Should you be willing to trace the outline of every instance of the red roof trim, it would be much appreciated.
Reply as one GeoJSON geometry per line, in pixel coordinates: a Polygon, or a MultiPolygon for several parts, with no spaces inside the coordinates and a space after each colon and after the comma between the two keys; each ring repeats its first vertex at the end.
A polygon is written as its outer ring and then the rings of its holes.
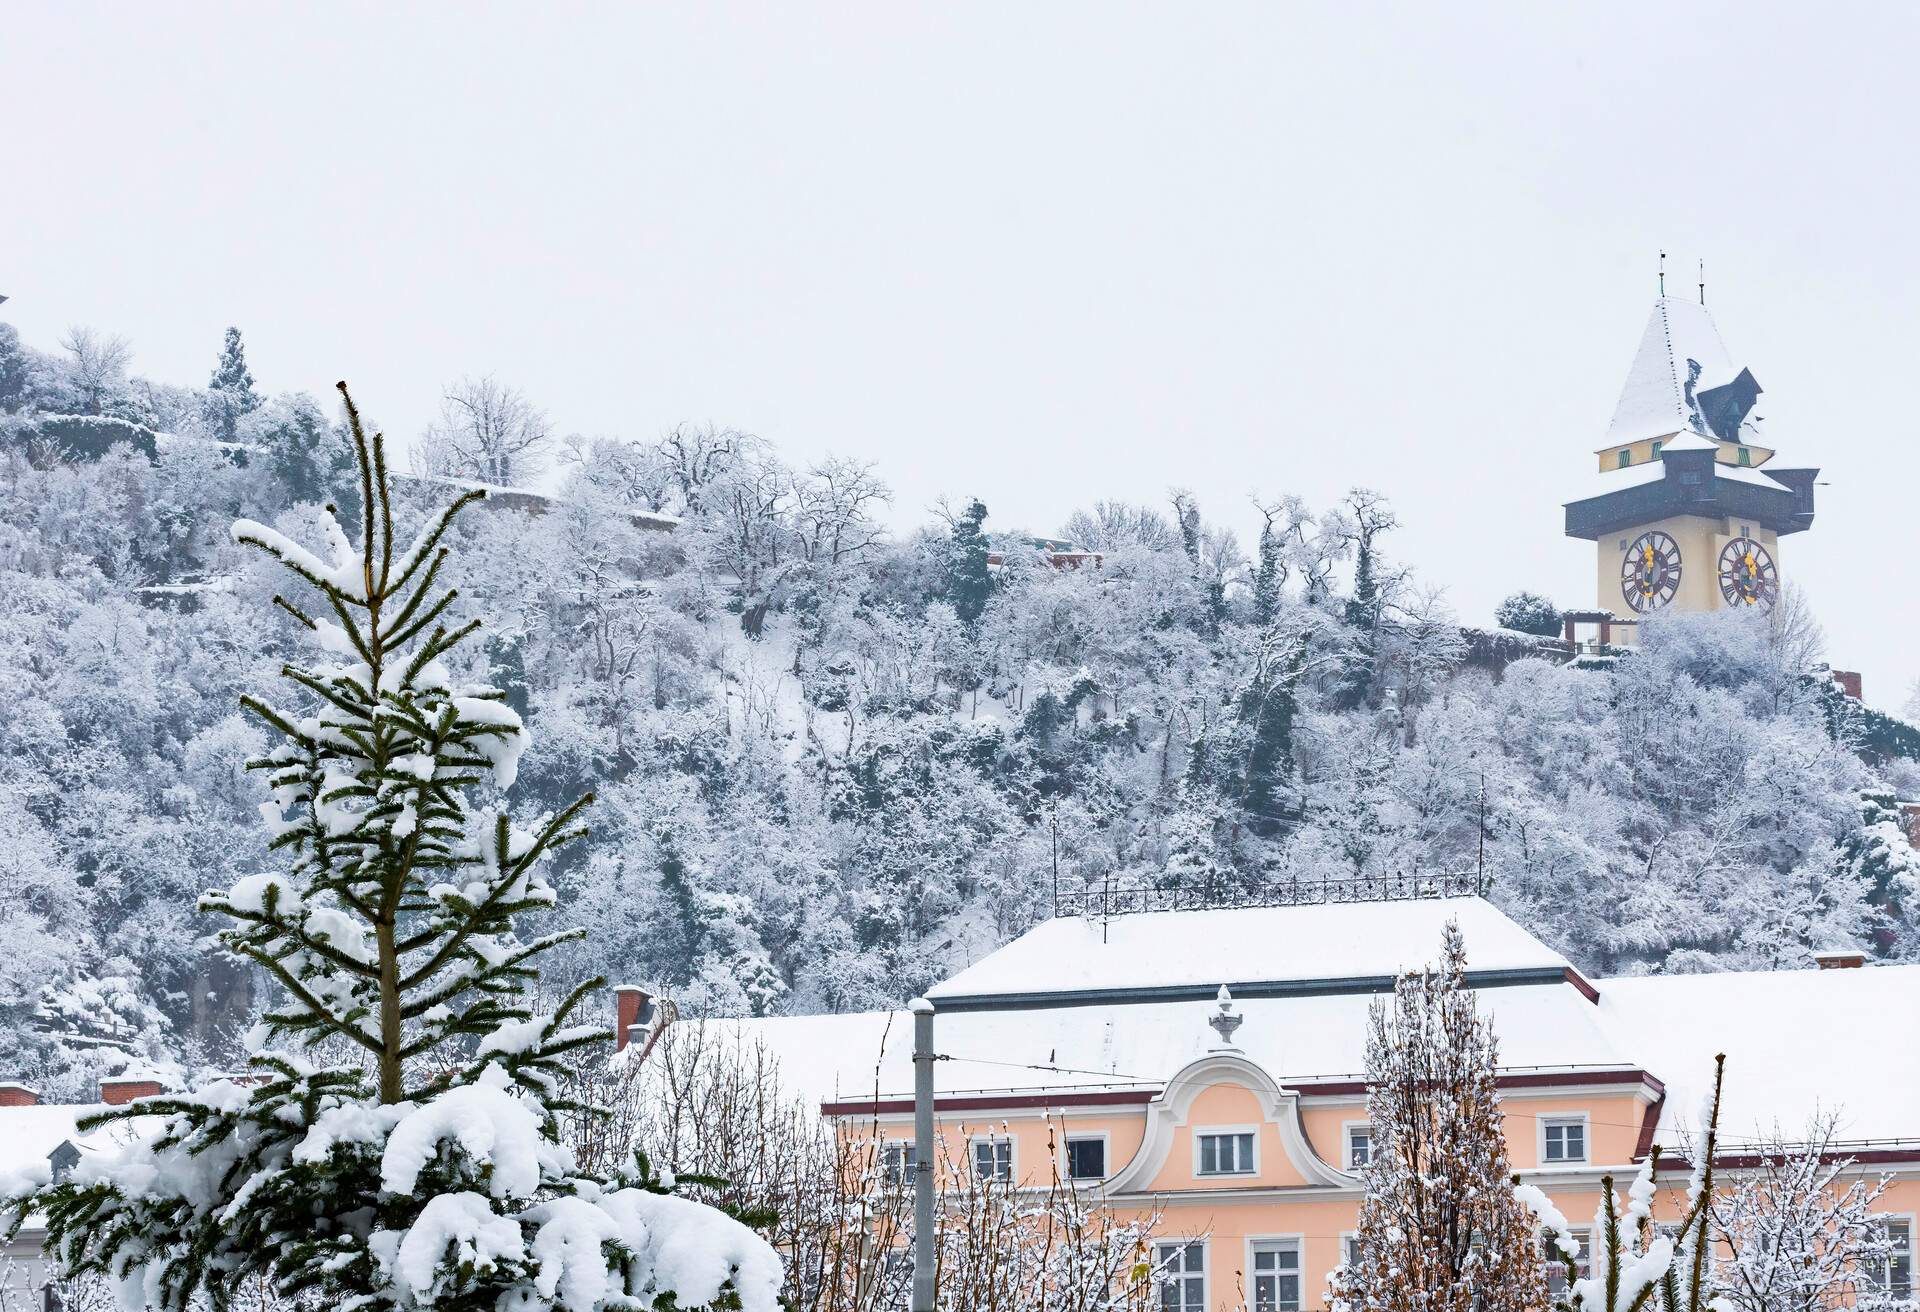
{"type": "MultiPolygon", "coordinates": [[[[1920,1147],[1894,1149],[1832,1150],[1820,1154],[1821,1163],[1829,1165],[1843,1164],[1874,1165],[1920,1163],[1920,1147]]],[[[1748,1154],[1720,1154],[1714,1160],[1717,1168],[1748,1169],[1759,1167],[1769,1160],[1775,1160],[1775,1155],[1748,1154]]],[[[1662,1153],[1658,1169],[1662,1172],[1687,1172],[1692,1170],[1692,1163],[1682,1155],[1662,1153]]]]}
{"type": "MultiPolygon", "coordinates": [[[[1159,1089],[1129,1089],[1114,1091],[1063,1091],[1057,1094],[1020,1094],[935,1097],[935,1109],[947,1111],[1016,1108],[1078,1107],[1120,1105],[1145,1105],[1158,1096],[1159,1089]]],[[[822,1102],[822,1114],[828,1116],[901,1113],[914,1111],[912,1098],[892,1098],[822,1102]]]]}
{"type": "MultiPolygon", "coordinates": [[[[1057,1093],[976,1094],[935,1098],[935,1109],[941,1111],[1030,1108],[1146,1105],[1159,1095],[1159,1089],[1135,1088],[1122,1090],[1063,1090],[1057,1093]]],[[[1597,1085],[1638,1085],[1650,1088],[1663,1101],[1666,1087],[1657,1078],[1642,1070],[1568,1071],[1513,1072],[1495,1077],[1498,1089],[1564,1088],[1597,1085]]],[[[828,1116],[909,1113],[914,1109],[911,1097],[823,1101],[822,1114],[828,1116]]],[[[1304,1096],[1359,1096],[1368,1092],[1365,1080],[1284,1083],[1284,1088],[1304,1096]]],[[[1651,1146],[1651,1126],[1657,1122],[1657,1102],[1653,1120],[1643,1124],[1641,1132],[1651,1146]]]]}
{"type": "Polygon", "coordinates": [[[1635,1162],[1643,1161],[1651,1151],[1654,1138],[1666,1099],[1664,1086],[1658,1096],[1645,1110],[1637,1137],[1632,1159],[1635,1162]]]}
{"type": "Polygon", "coordinates": [[[1600,994],[1594,985],[1587,980],[1573,967],[1569,966],[1565,970],[1564,975],[1566,980],[1591,1003],[1597,1005],[1600,1000],[1600,994]]]}

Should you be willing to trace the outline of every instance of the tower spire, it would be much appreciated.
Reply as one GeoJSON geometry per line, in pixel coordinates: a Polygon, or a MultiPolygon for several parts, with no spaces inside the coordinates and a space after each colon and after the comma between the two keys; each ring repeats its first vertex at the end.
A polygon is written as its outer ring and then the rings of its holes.
{"type": "Polygon", "coordinates": [[[1663,249],[1659,253],[1658,275],[1659,295],[1663,299],[1665,294],[1664,287],[1664,263],[1666,256],[1663,249]]]}
{"type": "Polygon", "coordinates": [[[1705,302],[1704,259],[1699,259],[1699,302],[1704,308],[1705,302]]]}

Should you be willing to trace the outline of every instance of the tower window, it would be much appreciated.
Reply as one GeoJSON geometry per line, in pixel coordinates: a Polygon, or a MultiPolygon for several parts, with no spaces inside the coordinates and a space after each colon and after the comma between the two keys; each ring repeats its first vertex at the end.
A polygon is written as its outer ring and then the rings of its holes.
{"type": "Polygon", "coordinates": [[[1737,453],[1738,464],[1743,467],[1751,465],[1751,452],[1749,448],[1743,446],[1738,448],[1737,453]]]}
{"type": "Polygon", "coordinates": [[[1663,444],[1660,440],[1652,443],[1651,452],[1652,457],[1656,458],[1660,455],[1663,444]]]}
{"type": "Polygon", "coordinates": [[[1617,454],[1617,468],[1624,468],[1630,466],[1632,462],[1631,448],[1622,448],[1617,454]]]}

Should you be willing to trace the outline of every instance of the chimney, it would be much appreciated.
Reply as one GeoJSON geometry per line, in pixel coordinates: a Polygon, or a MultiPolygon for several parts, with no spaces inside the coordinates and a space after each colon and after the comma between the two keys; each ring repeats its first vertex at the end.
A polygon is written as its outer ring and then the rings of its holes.
{"type": "Polygon", "coordinates": [[[1858,969],[1865,966],[1865,955],[1858,951],[1839,951],[1835,952],[1816,954],[1816,961],[1820,970],[1858,969]]]}
{"type": "Polygon", "coordinates": [[[22,1083],[10,1082],[0,1082],[0,1108],[34,1106],[39,1104],[39,1096],[36,1090],[22,1083]]]}
{"type": "Polygon", "coordinates": [[[100,1082],[100,1094],[103,1102],[110,1105],[124,1105],[141,1098],[160,1096],[164,1091],[161,1082],[149,1076],[123,1075],[102,1078],[100,1082]]]}
{"type": "Polygon", "coordinates": [[[1835,670],[1831,671],[1833,680],[1850,699],[1860,702],[1862,695],[1862,682],[1860,673],[1856,671],[1835,670]]]}
{"type": "Polygon", "coordinates": [[[644,1041],[653,1026],[659,1010],[650,989],[645,986],[627,984],[614,986],[616,1005],[615,1031],[616,1051],[624,1050],[630,1043],[637,1040],[644,1041]]]}

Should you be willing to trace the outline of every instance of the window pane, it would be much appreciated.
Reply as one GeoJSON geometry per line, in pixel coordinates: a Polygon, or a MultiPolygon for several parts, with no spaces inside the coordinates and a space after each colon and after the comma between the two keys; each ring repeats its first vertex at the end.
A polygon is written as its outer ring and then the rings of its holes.
{"type": "Polygon", "coordinates": [[[1069,1139],[1067,1147],[1069,1177],[1075,1179],[1097,1179],[1105,1176],[1105,1140],[1091,1138],[1069,1139]]]}
{"type": "Polygon", "coordinates": [[[1217,1157],[1219,1140],[1212,1136],[1203,1136],[1200,1145],[1200,1168],[1203,1173],[1210,1173],[1215,1172],[1219,1169],[1217,1157]]]}

